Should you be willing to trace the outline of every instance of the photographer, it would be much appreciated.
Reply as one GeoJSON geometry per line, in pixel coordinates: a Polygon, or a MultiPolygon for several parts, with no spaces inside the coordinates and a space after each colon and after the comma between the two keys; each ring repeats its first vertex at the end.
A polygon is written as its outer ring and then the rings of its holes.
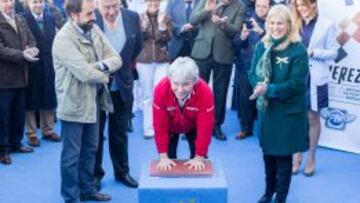
{"type": "Polygon", "coordinates": [[[251,60],[254,46],[259,42],[261,38],[265,33],[264,24],[265,26],[265,19],[270,8],[270,0],[257,0],[255,4],[255,11],[252,17],[246,20],[243,26],[241,33],[236,35],[234,39],[235,49],[235,63],[236,67],[235,76],[235,83],[234,94],[237,107],[238,111],[238,117],[240,121],[241,125],[241,131],[237,134],[236,139],[243,139],[251,135],[252,135],[253,125],[254,121],[256,117],[256,113],[255,102],[249,100],[249,96],[250,96],[252,92],[252,88],[248,81],[247,72],[251,65],[251,60]]]}

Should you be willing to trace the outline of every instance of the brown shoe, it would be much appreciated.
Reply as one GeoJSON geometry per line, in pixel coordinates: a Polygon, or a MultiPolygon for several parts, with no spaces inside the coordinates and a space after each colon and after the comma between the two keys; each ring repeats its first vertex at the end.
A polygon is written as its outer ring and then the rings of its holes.
{"type": "Polygon", "coordinates": [[[5,155],[0,155],[0,163],[4,164],[5,165],[10,165],[12,162],[10,156],[7,154],[3,154],[5,155]]]}
{"type": "Polygon", "coordinates": [[[28,141],[28,145],[33,147],[37,147],[40,146],[40,143],[37,137],[36,136],[34,137],[29,137],[28,141]]]}
{"type": "Polygon", "coordinates": [[[236,135],[235,139],[240,140],[244,139],[252,135],[252,134],[241,131],[241,132],[236,135]]]}
{"type": "Polygon", "coordinates": [[[44,133],[42,139],[53,142],[59,142],[61,141],[61,137],[55,133],[54,132],[47,135],[44,135],[44,133]]]}

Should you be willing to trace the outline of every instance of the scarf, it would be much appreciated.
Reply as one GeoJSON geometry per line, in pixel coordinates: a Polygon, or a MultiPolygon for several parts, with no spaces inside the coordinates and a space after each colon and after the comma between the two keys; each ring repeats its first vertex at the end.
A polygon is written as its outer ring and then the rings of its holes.
{"type": "MultiPolygon", "coordinates": [[[[271,78],[272,71],[271,62],[271,56],[272,50],[285,41],[288,38],[285,36],[279,39],[271,39],[271,43],[270,44],[266,49],[260,59],[255,69],[255,73],[257,78],[257,81],[262,82],[266,84],[268,84],[271,78]]],[[[256,104],[257,109],[261,112],[265,112],[269,102],[267,97],[264,96],[266,95],[261,95],[257,97],[256,104]]]]}

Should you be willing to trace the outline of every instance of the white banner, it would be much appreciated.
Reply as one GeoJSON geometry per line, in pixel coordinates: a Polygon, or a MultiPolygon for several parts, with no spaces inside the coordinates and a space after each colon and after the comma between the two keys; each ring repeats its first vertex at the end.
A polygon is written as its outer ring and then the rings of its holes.
{"type": "Polygon", "coordinates": [[[340,32],[337,39],[341,47],[338,52],[338,58],[330,65],[331,77],[331,81],[329,85],[329,108],[323,109],[321,113],[322,130],[319,145],[360,154],[360,0],[318,0],[319,5],[320,15],[324,16],[333,21],[338,27],[340,32]]]}

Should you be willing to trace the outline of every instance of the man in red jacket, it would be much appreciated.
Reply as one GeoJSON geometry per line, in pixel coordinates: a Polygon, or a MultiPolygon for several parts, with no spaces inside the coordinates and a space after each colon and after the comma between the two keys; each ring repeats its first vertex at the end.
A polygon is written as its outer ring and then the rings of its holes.
{"type": "Polygon", "coordinates": [[[160,158],[158,166],[158,170],[171,170],[172,166],[176,166],[175,162],[170,159],[177,159],[176,153],[177,145],[179,138],[179,133],[184,133],[188,141],[191,155],[191,159],[184,164],[189,165],[189,169],[204,170],[204,165],[203,161],[207,154],[214,125],[214,100],[212,92],[207,83],[199,78],[199,71],[195,62],[190,57],[180,57],[171,64],[168,70],[168,74],[155,88],[153,108],[153,122],[155,134],[155,140],[160,158]]]}

